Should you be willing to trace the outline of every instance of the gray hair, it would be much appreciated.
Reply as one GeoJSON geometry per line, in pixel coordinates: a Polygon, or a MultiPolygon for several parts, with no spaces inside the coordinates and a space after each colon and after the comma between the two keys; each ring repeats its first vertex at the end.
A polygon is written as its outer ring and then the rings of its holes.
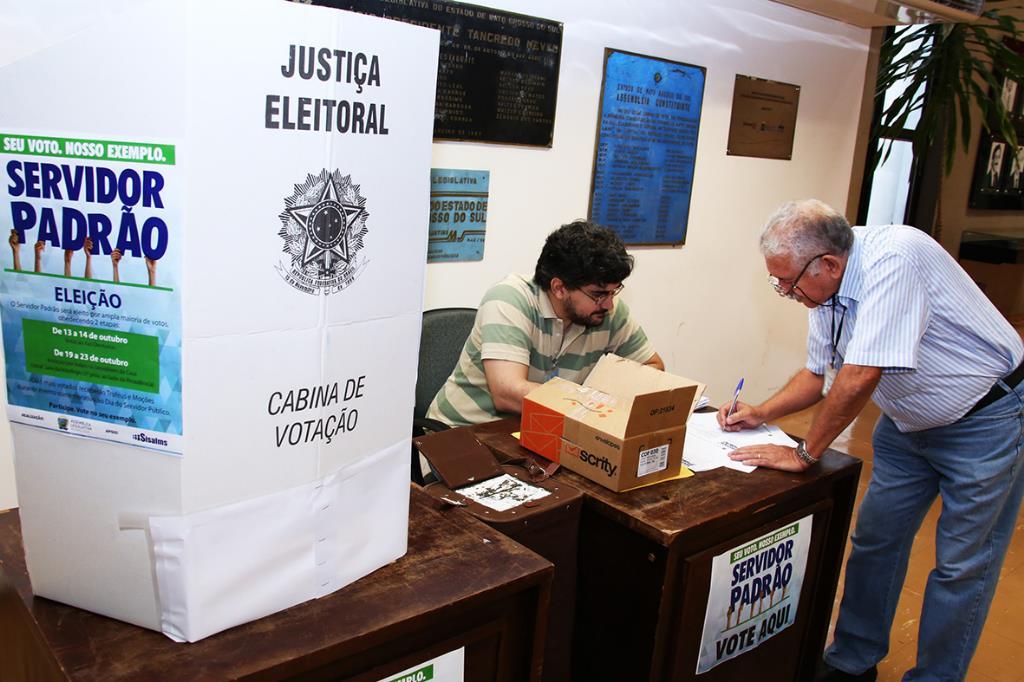
{"type": "Polygon", "coordinates": [[[846,218],[823,202],[813,199],[808,199],[785,203],[765,222],[758,244],[764,257],[788,257],[797,262],[805,262],[820,254],[845,255],[853,245],[853,232],[846,218]]]}

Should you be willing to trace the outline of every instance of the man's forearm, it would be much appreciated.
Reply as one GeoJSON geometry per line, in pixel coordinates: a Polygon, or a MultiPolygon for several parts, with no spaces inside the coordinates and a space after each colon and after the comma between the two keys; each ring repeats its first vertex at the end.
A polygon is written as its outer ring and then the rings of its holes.
{"type": "Polygon", "coordinates": [[[757,408],[764,421],[771,421],[806,408],[821,400],[821,392],[823,384],[823,377],[815,374],[804,367],[788,381],[786,385],[757,408]]]}
{"type": "Polygon", "coordinates": [[[806,436],[805,446],[809,454],[817,458],[826,450],[833,441],[858,415],[872,394],[882,375],[882,368],[856,365],[845,365],[839,372],[829,392],[817,414],[806,436]]]}
{"type": "Polygon", "coordinates": [[[500,412],[521,414],[523,398],[532,390],[541,384],[524,380],[512,382],[499,382],[491,388],[492,398],[496,409],[500,412]]]}
{"type": "Polygon", "coordinates": [[[483,363],[485,376],[491,398],[497,411],[517,414],[522,412],[522,398],[539,384],[528,380],[528,367],[523,364],[510,361],[485,359],[483,363]]]}

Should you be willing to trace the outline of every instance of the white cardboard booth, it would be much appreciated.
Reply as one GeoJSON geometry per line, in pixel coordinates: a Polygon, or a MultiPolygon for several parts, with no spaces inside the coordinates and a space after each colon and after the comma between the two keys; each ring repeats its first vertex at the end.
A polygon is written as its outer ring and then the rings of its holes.
{"type": "Polygon", "coordinates": [[[193,641],[216,632],[334,591],[405,554],[407,535],[409,442],[422,304],[438,33],[411,25],[278,0],[159,0],[25,8],[17,19],[47,39],[28,42],[0,61],[0,205],[5,239],[0,292],[8,399],[26,555],[34,593],[193,641]]]}

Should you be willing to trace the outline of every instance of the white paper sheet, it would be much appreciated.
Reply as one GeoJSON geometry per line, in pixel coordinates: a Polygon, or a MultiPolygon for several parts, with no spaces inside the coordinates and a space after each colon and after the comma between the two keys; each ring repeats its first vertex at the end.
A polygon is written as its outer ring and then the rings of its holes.
{"type": "Polygon", "coordinates": [[[748,473],[757,467],[739,463],[729,459],[728,454],[737,448],[752,445],[772,444],[792,447],[797,443],[777,427],[765,425],[755,429],[733,432],[725,432],[719,427],[716,412],[692,414],[688,422],[683,452],[684,464],[694,472],[705,471],[720,467],[725,467],[748,473]]]}
{"type": "Polygon", "coordinates": [[[458,493],[494,510],[499,511],[506,511],[529,501],[543,498],[551,493],[546,490],[522,481],[508,474],[504,474],[475,484],[458,489],[458,493]]]}

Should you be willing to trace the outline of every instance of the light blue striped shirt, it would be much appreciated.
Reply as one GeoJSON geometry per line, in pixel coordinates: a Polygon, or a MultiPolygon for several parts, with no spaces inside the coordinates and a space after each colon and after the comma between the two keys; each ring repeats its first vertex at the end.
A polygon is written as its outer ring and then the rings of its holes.
{"type": "Polygon", "coordinates": [[[837,332],[845,314],[835,360],[837,370],[844,363],[884,368],[873,398],[883,412],[891,418],[902,433],[951,424],[961,418],[1002,377],[1010,373],[1024,359],[1024,346],[1019,335],[945,250],[927,234],[910,226],[853,227],[855,238],[834,307],[819,306],[809,312],[808,370],[821,375],[831,362],[834,326],[837,332]]]}

